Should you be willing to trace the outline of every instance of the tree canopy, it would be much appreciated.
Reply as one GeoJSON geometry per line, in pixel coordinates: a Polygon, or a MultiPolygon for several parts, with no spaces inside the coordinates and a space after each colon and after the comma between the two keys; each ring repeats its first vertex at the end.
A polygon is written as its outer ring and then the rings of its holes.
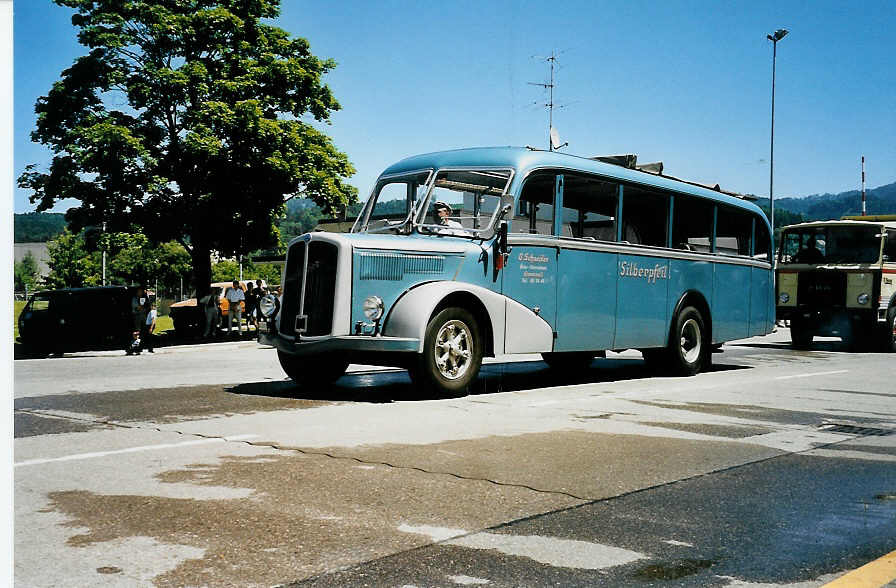
{"type": "Polygon", "coordinates": [[[210,251],[231,255],[277,246],[276,220],[282,215],[284,198],[300,194],[312,199],[326,214],[356,199],[356,190],[344,181],[355,172],[348,160],[313,123],[327,123],[339,104],[322,78],[336,63],[313,56],[307,41],[265,22],[279,15],[279,0],[53,0],[76,10],[71,22],[79,29],[78,41],[88,49],[35,104],[39,120],[31,138],[49,146],[55,154],[47,171],[28,166],[18,185],[34,191],[30,199],[44,212],[62,198],[76,198],[81,204],[66,214],[72,230],[105,223],[110,231],[126,231],[135,225],[154,242],[177,240],[191,253],[196,289],[207,289],[211,276],[210,251]]]}

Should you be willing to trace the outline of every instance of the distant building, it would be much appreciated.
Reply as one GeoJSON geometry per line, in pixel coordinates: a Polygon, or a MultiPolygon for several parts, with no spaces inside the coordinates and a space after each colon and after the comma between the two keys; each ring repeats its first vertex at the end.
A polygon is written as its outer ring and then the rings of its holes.
{"type": "Polygon", "coordinates": [[[34,242],[30,243],[14,243],[14,261],[17,263],[23,260],[29,251],[37,262],[39,277],[43,280],[49,273],[49,267],[47,263],[49,257],[48,252],[47,243],[43,242],[34,242]]]}

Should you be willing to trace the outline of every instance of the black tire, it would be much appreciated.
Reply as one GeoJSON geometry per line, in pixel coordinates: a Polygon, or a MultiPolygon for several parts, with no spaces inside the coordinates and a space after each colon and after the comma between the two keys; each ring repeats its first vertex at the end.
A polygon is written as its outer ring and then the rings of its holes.
{"type": "Polygon", "coordinates": [[[813,333],[807,326],[804,321],[797,319],[793,319],[790,326],[792,346],[798,349],[805,349],[811,346],[813,339],[813,333]]]}
{"type": "Polygon", "coordinates": [[[711,346],[708,338],[704,320],[700,312],[694,307],[685,307],[676,316],[669,339],[667,354],[669,362],[669,369],[673,374],[687,376],[694,376],[711,362],[711,346]]]}
{"type": "Polygon", "coordinates": [[[345,358],[338,354],[333,354],[310,356],[296,356],[278,350],[278,358],[284,372],[298,385],[303,387],[317,385],[325,385],[333,382],[344,374],[349,364],[345,358]]]}
{"type": "Polygon", "coordinates": [[[423,352],[409,371],[412,381],[425,393],[443,396],[457,396],[467,393],[470,385],[477,377],[481,366],[483,354],[483,345],[478,324],[472,314],[462,308],[450,307],[437,313],[430,321],[426,328],[423,352]]]}
{"type": "Polygon", "coordinates": [[[880,336],[880,343],[879,348],[881,352],[890,353],[896,353],[896,303],[891,303],[887,313],[887,319],[880,336]]]}
{"type": "Polygon", "coordinates": [[[541,355],[544,360],[552,370],[561,371],[567,373],[572,373],[584,371],[592,364],[595,354],[591,352],[555,352],[551,353],[542,353],[541,355]]]}

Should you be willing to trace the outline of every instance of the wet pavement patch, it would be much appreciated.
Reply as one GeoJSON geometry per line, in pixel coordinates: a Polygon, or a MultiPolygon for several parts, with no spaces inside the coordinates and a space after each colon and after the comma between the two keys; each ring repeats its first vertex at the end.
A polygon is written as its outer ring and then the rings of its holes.
{"type": "Polygon", "coordinates": [[[104,566],[96,569],[97,573],[102,574],[117,574],[122,573],[123,570],[121,568],[112,566],[104,566]]]}
{"type": "Polygon", "coordinates": [[[771,433],[774,429],[759,427],[755,427],[731,425],[720,425],[696,423],[674,423],[652,422],[642,422],[646,425],[706,435],[728,438],[746,438],[771,433]]]}
{"type": "Polygon", "coordinates": [[[102,424],[83,421],[77,421],[16,411],[14,415],[14,438],[21,438],[52,434],[83,432],[99,429],[109,428],[102,424]]]}
{"type": "Polygon", "coordinates": [[[246,414],[279,410],[313,408],[327,403],[323,401],[309,400],[291,397],[272,397],[257,395],[242,395],[229,392],[227,387],[214,385],[189,387],[58,395],[20,398],[14,401],[15,410],[54,411],[91,415],[98,420],[173,423],[206,418],[217,415],[246,414]]]}
{"type": "Polygon", "coordinates": [[[687,559],[670,562],[655,563],[645,566],[633,574],[636,579],[649,581],[658,580],[676,580],[697,574],[704,570],[709,569],[715,562],[709,560],[687,559]]]}
{"type": "Polygon", "coordinates": [[[145,536],[162,545],[186,546],[202,550],[203,557],[181,561],[177,567],[152,579],[158,585],[224,586],[271,585],[302,579],[314,574],[412,549],[431,542],[428,538],[399,531],[401,524],[424,522],[447,526],[481,528],[578,503],[568,498],[546,495],[523,489],[498,487],[488,483],[379,466],[367,468],[353,462],[317,456],[286,455],[265,453],[253,456],[225,456],[211,464],[197,463],[157,474],[160,482],[208,487],[251,489],[249,498],[193,499],[121,494],[102,494],[81,490],[50,493],[51,511],[64,515],[73,534],[67,539],[67,548],[74,549],[145,536]]]}

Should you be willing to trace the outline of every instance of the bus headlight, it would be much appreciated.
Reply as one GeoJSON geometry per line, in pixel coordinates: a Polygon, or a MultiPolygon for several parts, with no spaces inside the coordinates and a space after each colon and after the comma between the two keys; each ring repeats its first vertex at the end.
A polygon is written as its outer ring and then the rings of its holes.
{"type": "Polygon", "coordinates": [[[869,303],[870,298],[868,294],[866,293],[862,293],[857,296],[857,303],[861,305],[865,305],[869,303]]]}
{"type": "Polygon", "coordinates": [[[277,298],[271,294],[267,294],[259,300],[258,307],[262,315],[266,318],[270,318],[277,312],[279,304],[277,298]]]}
{"type": "Polygon", "coordinates": [[[784,292],[779,295],[779,299],[780,303],[785,304],[790,301],[790,296],[788,293],[784,292]]]}
{"type": "Polygon", "coordinates": [[[384,309],[384,302],[379,296],[370,296],[363,301],[363,311],[365,315],[369,320],[376,321],[382,317],[384,309]]]}

